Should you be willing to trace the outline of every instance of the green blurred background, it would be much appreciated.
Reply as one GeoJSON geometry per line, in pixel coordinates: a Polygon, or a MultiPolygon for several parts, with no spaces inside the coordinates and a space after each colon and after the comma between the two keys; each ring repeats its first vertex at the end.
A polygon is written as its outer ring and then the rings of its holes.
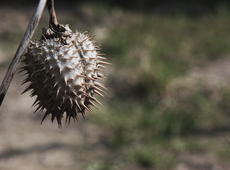
{"type": "MultiPolygon", "coordinates": [[[[28,169],[49,170],[57,169],[82,170],[172,170],[230,170],[230,90],[229,86],[230,78],[230,4],[228,0],[210,1],[206,0],[200,1],[165,0],[161,1],[143,0],[92,0],[66,1],[56,0],[56,8],[59,20],[62,24],[69,24],[73,30],[88,31],[95,35],[95,39],[101,44],[102,51],[113,65],[107,69],[107,85],[109,89],[106,99],[102,99],[103,105],[89,114],[87,118],[60,130],[47,120],[41,127],[39,123],[42,114],[32,114],[31,103],[33,102],[28,95],[20,96],[22,76],[18,75],[14,81],[3,106],[0,111],[0,134],[2,142],[0,142],[0,169],[17,169],[24,170],[28,169]]],[[[11,2],[2,0],[0,6],[0,73],[2,78],[24,32],[37,1],[21,0],[11,2]]],[[[35,37],[39,37],[41,33],[41,28],[48,25],[48,16],[46,11],[35,37]]]]}

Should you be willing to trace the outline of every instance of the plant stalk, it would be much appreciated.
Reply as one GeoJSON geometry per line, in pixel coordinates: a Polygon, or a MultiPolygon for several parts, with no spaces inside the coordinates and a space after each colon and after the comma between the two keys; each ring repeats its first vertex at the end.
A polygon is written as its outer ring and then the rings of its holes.
{"type": "MultiPolygon", "coordinates": [[[[12,60],[10,64],[0,87],[0,106],[1,106],[7,91],[14,76],[15,75],[18,63],[19,63],[22,56],[25,52],[30,41],[39,23],[43,12],[46,5],[47,0],[40,0],[38,5],[28,25],[25,33],[22,40],[21,41],[13,59],[12,60]]],[[[56,21],[57,20],[52,21],[55,23],[56,21]]]]}

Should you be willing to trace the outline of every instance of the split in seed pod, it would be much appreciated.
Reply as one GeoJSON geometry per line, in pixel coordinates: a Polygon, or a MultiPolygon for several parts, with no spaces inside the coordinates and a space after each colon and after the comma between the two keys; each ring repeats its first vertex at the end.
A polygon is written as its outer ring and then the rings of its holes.
{"type": "Polygon", "coordinates": [[[70,122],[71,119],[77,119],[80,113],[85,118],[85,112],[90,111],[92,106],[100,102],[94,97],[98,95],[102,97],[105,89],[102,82],[104,78],[103,71],[106,65],[111,63],[106,62],[106,58],[102,57],[99,53],[99,49],[87,34],[78,32],[73,33],[68,26],[63,26],[64,30],[62,33],[57,32],[50,28],[43,30],[43,35],[40,41],[36,42],[31,42],[26,53],[22,61],[22,71],[26,72],[27,76],[23,83],[29,83],[23,93],[30,90],[31,92],[31,96],[36,96],[36,99],[33,105],[37,107],[35,112],[44,110],[44,115],[42,121],[49,115],[51,115],[51,121],[57,120],[59,126],[63,125],[61,119],[66,116],[66,122],[70,122]]]}

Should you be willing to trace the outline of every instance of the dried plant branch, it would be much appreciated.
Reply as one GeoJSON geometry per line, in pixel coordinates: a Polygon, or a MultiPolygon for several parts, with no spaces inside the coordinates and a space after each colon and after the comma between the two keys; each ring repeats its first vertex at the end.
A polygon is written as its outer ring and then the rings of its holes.
{"type": "Polygon", "coordinates": [[[56,25],[57,27],[58,23],[57,18],[54,6],[54,0],[48,0],[47,2],[47,6],[49,11],[50,17],[50,25],[56,25]]]}
{"type": "Polygon", "coordinates": [[[58,23],[57,17],[54,6],[54,0],[48,0],[47,3],[47,5],[50,17],[49,24],[49,28],[51,28],[54,32],[58,33],[62,33],[61,34],[66,31],[65,27],[62,25],[58,23]]]}
{"type": "MultiPolygon", "coordinates": [[[[20,61],[21,57],[25,52],[28,45],[37,27],[43,12],[46,5],[47,0],[40,0],[40,1],[31,19],[26,31],[13,59],[12,60],[10,64],[0,87],[0,106],[1,106],[7,91],[14,76],[16,72],[17,66],[20,61]]],[[[56,22],[55,20],[54,22],[56,22]]]]}

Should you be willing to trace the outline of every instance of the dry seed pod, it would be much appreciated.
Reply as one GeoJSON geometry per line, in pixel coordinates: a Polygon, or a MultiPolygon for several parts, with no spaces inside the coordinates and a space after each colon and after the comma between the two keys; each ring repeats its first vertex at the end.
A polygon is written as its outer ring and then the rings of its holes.
{"type": "Polygon", "coordinates": [[[100,103],[95,97],[95,95],[103,96],[105,88],[98,79],[103,78],[102,70],[107,63],[105,58],[100,56],[98,52],[98,48],[86,33],[78,33],[80,32],[73,33],[68,26],[62,26],[66,29],[62,34],[58,33],[49,28],[44,30],[41,40],[37,42],[31,42],[25,55],[22,61],[22,71],[26,71],[27,76],[23,83],[29,83],[28,87],[22,92],[31,91],[31,96],[37,96],[37,97],[33,105],[37,107],[36,111],[45,110],[45,113],[42,122],[50,113],[52,122],[55,118],[61,127],[63,117],[66,113],[66,121],[70,122],[71,119],[77,119],[79,113],[84,117],[86,111],[91,110],[91,106],[96,103],[100,103]]]}

